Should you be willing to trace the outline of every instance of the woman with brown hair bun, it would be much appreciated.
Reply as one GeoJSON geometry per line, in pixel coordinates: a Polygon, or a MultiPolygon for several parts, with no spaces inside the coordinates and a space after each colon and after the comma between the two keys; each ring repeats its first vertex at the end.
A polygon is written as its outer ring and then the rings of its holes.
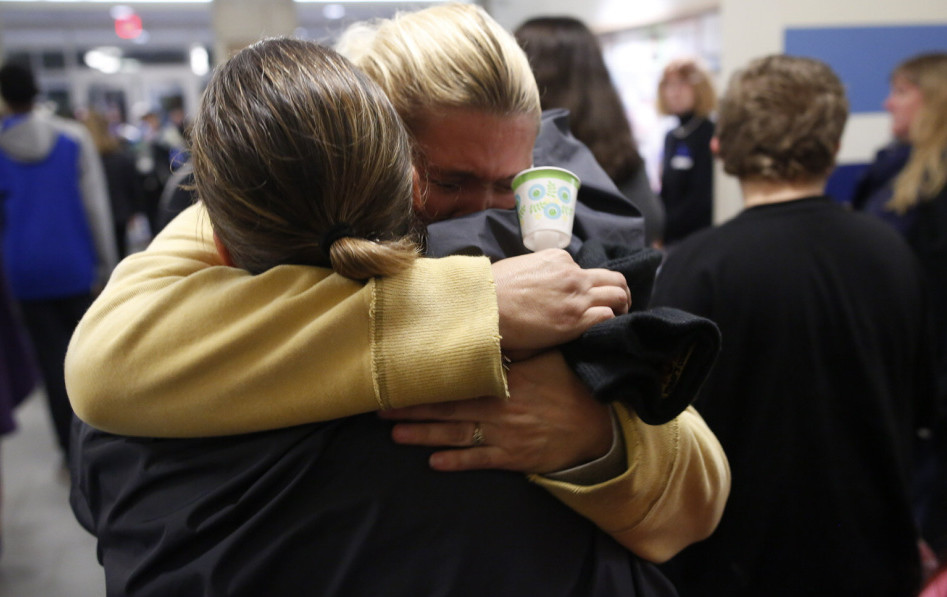
{"type": "Polygon", "coordinates": [[[526,255],[492,264],[484,258],[416,259],[419,241],[411,206],[416,197],[409,139],[400,119],[379,87],[337,53],[315,44],[284,39],[264,41],[238,54],[216,73],[194,123],[192,145],[195,185],[201,201],[145,251],[123,260],[102,296],[87,312],[72,340],[66,364],[70,399],[80,418],[101,429],[126,434],[174,437],[255,431],[417,403],[507,394],[500,350],[535,350],[573,339],[591,324],[628,309],[628,289],[620,273],[580,269],[564,251],[526,255]],[[265,345],[268,365],[257,374],[239,362],[265,345]],[[281,325],[272,325],[261,306],[286,298],[281,325]],[[303,358],[326,364],[340,357],[341,349],[357,370],[308,366],[303,358]],[[251,387],[278,394],[282,409],[268,408],[251,387]],[[184,238],[217,243],[185,248],[184,238]],[[334,272],[366,284],[356,286],[329,275],[334,272]],[[194,305],[210,308],[216,315],[194,314],[194,305]],[[219,268],[220,256],[237,268],[219,268]],[[291,269],[292,265],[317,266],[322,269],[291,269]],[[210,414],[223,407],[227,417],[210,414]],[[247,301],[251,289],[263,291],[247,301]],[[173,251],[183,259],[166,260],[173,251]]]}
{"type": "MultiPolygon", "coordinates": [[[[482,256],[415,259],[400,273],[359,284],[318,267],[279,265],[257,274],[221,265],[207,217],[193,207],[170,224],[141,257],[127,259],[74,338],[69,364],[82,412],[120,432],[168,439],[118,437],[80,426],[82,478],[96,480],[73,490],[73,505],[78,517],[99,534],[100,553],[115,586],[147,587],[154,592],[200,581],[204,595],[562,595],[667,594],[674,592],[646,560],[661,560],[712,531],[725,501],[730,479],[725,458],[696,411],[689,410],[667,425],[648,426],[629,409],[598,402],[555,350],[509,365],[508,396],[498,346],[553,345],[590,322],[587,314],[620,311],[627,294],[603,272],[576,269],[567,252],[543,252],[490,262],[482,256]],[[398,431],[406,429],[367,411],[460,398],[474,391],[482,398],[450,406],[462,419],[429,418],[434,444],[419,446],[398,431]],[[577,295],[559,294],[564,312],[532,302],[571,287],[577,295]],[[456,459],[454,466],[434,466],[438,456],[456,459]],[[494,294],[492,308],[484,296],[484,282],[494,294]]],[[[530,164],[541,123],[538,95],[527,61],[513,38],[477,6],[441,5],[384,22],[358,64],[382,88],[412,132],[418,181],[414,209],[428,220],[468,214],[450,221],[464,223],[513,199],[508,180],[530,164]],[[398,61],[420,47],[423,66],[418,73],[398,61]],[[513,146],[513,160],[497,159],[513,146]]],[[[320,227],[315,242],[334,263],[348,230],[320,227]]],[[[321,70],[322,61],[293,59],[290,65],[251,77],[269,98],[272,78],[301,64],[321,70]]],[[[357,215],[321,219],[367,236],[357,215]]],[[[640,239],[640,218],[609,213],[609,223],[630,223],[631,240],[640,239]]],[[[513,209],[493,209],[494,222],[516,222],[513,209]]],[[[268,181],[249,178],[243,184],[263,195],[268,181]]],[[[224,250],[238,247],[215,220],[224,250]]],[[[372,142],[370,135],[356,134],[348,143],[372,142]]],[[[293,92],[279,96],[305,105],[293,92]]],[[[255,157],[240,134],[241,150],[255,157]]],[[[357,134],[368,124],[348,123],[357,134]]]]}
{"type": "MultiPolygon", "coordinates": [[[[397,500],[451,502],[437,490],[446,484],[464,496],[474,493],[427,469],[424,452],[392,445],[389,424],[368,411],[430,401],[507,393],[499,347],[553,346],[629,306],[628,286],[619,272],[580,269],[564,251],[547,251],[511,259],[492,277],[486,257],[419,259],[412,212],[414,175],[407,131],[382,90],[338,53],[310,42],[277,38],[260,42],[236,54],[213,74],[193,126],[194,183],[203,202],[182,214],[187,232],[163,231],[158,246],[175,247],[186,233],[212,236],[221,258],[234,267],[205,267],[213,258],[197,250],[189,253],[202,271],[161,284],[145,281],[152,294],[144,310],[129,309],[109,298],[98,306],[124,322],[123,329],[88,351],[105,353],[146,343],[168,347],[163,356],[138,369],[136,376],[168,375],[167,393],[144,424],[157,435],[192,410],[214,410],[204,417],[225,419],[221,437],[199,429],[200,421],[178,425],[161,439],[113,435],[76,420],[73,429],[71,505],[80,523],[97,537],[109,595],[239,595],[380,594],[374,582],[390,588],[369,549],[355,556],[369,535],[374,547],[416,536],[410,505],[397,500]],[[213,318],[197,328],[153,328],[150,317],[173,302],[165,287],[198,286],[224,319],[233,310],[245,315],[239,324],[225,325],[213,318]],[[445,303],[392,301],[388,289],[426,277],[429,284],[447,286],[427,294],[445,303]],[[233,296],[250,277],[262,283],[253,301],[233,296]],[[259,376],[248,382],[242,372],[254,366],[259,376]],[[208,368],[221,374],[206,384],[208,368]],[[322,326],[323,334],[314,341],[312,329],[322,326]],[[227,358],[212,347],[227,347],[227,358]]],[[[139,291],[132,281],[147,277],[148,256],[126,259],[111,298],[139,291]]],[[[420,595],[429,574],[414,573],[407,590],[420,595]]],[[[451,530],[427,519],[430,508],[419,507],[422,529],[451,530]]],[[[474,474],[468,479],[487,493],[498,489],[474,474]]],[[[530,487],[521,475],[507,475],[521,491],[530,487]]],[[[595,528],[570,512],[574,525],[595,528]]],[[[93,377],[116,375],[104,366],[93,377]]],[[[86,322],[102,315],[93,308],[86,322]]]]}

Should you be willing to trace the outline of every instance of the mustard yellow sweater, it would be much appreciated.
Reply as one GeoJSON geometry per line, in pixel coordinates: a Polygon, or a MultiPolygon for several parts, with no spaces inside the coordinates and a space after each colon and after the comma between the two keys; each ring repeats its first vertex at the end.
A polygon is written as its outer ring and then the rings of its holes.
{"type": "MultiPolygon", "coordinates": [[[[66,382],[76,415],[95,427],[118,434],[169,437],[225,435],[279,428],[386,408],[507,393],[499,346],[497,305],[489,262],[486,258],[458,257],[419,260],[410,270],[398,275],[359,284],[321,268],[283,265],[256,276],[222,265],[213,243],[210,224],[201,205],[186,210],[159,235],[145,252],[126,257],[78,326],[66,357],[66,382]]],[[[729,491],[729,467],[720,445],[693,408],[664,427],[644,425],[633,413],[616,406],[626,450],[627,471],[599,485],[580,486],[535,475],[529,477],[638,555],[653,561],[664,561],[689,544],[705,537],[716,527],[729,491]]]]}
{"type": "Polygon", "coordinates": [[[159,234],[147,251],[130,256],[116,268],[107,286],[80,322],[66,356],[66,381],[73,408],[81,419],[102,430],[128,435],[175,437],[237,434],[323,420],[386,408],[506,393],[500,350],[496,296],[487,258],[421,259],[406,273],[361,284],[322,268],[279,266],[255,277],[240,269],[223,266],[214,246],[207,212],[195,205],[159,234]]]}

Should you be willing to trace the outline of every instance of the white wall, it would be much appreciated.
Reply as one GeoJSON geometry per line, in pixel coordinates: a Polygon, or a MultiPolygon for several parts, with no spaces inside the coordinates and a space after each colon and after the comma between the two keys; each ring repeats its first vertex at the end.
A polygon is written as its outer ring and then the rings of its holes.
{"type": "Polygon", "coordinates": [[[219,62],[241,49],[264,37],[287,35],[292,35],[298,24],[296,7],[293,0],[227,0],[223,2],[217,1],[212,4],[212,18],[215,37],[215,54],[219,62]]]}
{"type": "Polygon", "coordinates": [[[494,18],[504,26],[512,30],[526,19],[536,16],[565,15],[579,18],[598,31],[612,31],[618,29],[625,29],[658,23],[688,16],[715,8],[719,4],[719,0],[650,0],[646,2],[639,0],[487,0],[482,3],[494,18]]]}

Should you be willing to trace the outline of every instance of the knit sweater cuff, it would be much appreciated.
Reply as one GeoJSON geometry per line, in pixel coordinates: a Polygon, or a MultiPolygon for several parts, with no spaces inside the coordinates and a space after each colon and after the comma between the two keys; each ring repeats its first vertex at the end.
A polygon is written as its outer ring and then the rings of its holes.
{"type": "Polygon", "coordinates": [[[678,456],[679,425],[677,420],[662,426],[647,426],[633,412],[616,403],[614,407],[623,430],[628,468],[619,476],[595,485],[575,485],[537,475],[529,475],[530,480],[544,487],[558,499],[593,522],[639,556],[652,561],[663,561],[673,554],[677,538],[673,532],[655,536],[650,532],[650,518],[657,509],[663,515],[665,510],[663,503],[672,478],[671,471],[678,456]]]}
{"type": "Polygon", "coordinates": [[[457,256],[438,259],[421,259],[406,273],[376,280],[372,302],[372,364],[378,402],[384,408],[389,408],[491,395],[507,396],[506,380],[501,357],[497,299],[489,259],[457,256]],[[437,381],[419,390],[415,381],[418,377],[437,381]]]}

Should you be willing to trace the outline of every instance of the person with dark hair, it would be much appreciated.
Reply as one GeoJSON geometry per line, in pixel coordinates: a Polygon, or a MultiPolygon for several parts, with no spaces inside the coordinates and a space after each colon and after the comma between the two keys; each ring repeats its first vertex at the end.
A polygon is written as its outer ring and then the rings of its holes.
{"type": "Polygon", "coordinates": [[[35,98],[39,92],[32,71],[16,64],[7,64],[0,69],[0,94],[12,113],[0,123],[0,215],[3,263],[12,294],[18,301],[38,359],[59,447],[67,455],[72,412],[65,387],[63,363],[71,335],[97,290],[104,284],[116,261],[116,250],[107,189],[100,159],[89,133],[81,124],[57,117],[36,106],[35,98]]]}
{"type": "Polygon", "coordinates": [[[661,244],[664,233],[665,216],[663,204],[650,188],[643,159],[638,150],[621,98],[613,83],[597,39],[585,24],[571,17],[538,17],[526,21],[515,30],[514,35],[527,56],[538,86],[543,110],[561,108],[569,111],[568,125],[575,137],[589,148],[597,161],[622,192],[642,212],[645,228],[645,242],[649,247],[661,244]]]}
{"type": "Polygon", "coordinates": [[[714,146],[726,172],[739,178],[745,209],[732,220],[689,237],[669,253],[656,282],[654,304],[682,308],[717,321],[725,340],[720,356],[696,403],[723,445],[733,468],[733,492],[719,527],[711,537],[684,550],[665,568],[683,596],[828,595],[915,596],[920,582],[919,539],[910,496],[915,432],[928,416],[933,388],[932,361],[927,325],[928,306],[918,265],[906,243],[889,227],[869,215],[855,213],[824,195],[826,181],[833,168],[849,110],[843,84],[827,65],[809,58],[774,55],[755,60],[734,75],[721,102],[714,146]]]}
{"type": "Polygon", "coordinates": [[[694,232],[713,225],[713,158],[710,148],[710,140],[714,133],[714,124],[710,117],[716,105],[716,96],[708,73],[694,59],[679,59],[671,62],[664,68],[658,89],[658,108],[660,113],[677,117],[681,123],[666,135],[662,160],[660,195],[666,210],[665,244],[670,245],[679,242],[694,232]]]}

